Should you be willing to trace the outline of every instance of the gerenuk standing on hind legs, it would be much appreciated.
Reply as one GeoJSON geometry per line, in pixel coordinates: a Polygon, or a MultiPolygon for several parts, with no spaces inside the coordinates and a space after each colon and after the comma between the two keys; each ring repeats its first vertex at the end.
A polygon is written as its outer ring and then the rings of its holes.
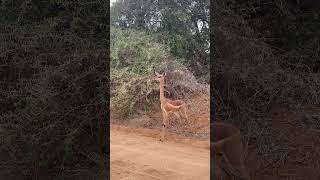
{"type": "Polygon", "coordinates": [[[165,139],[166,127],[168,124],[168,116],[170,113],[179,112],[181,116],[183,113],[184,118],[187,120],[188,120],[187,113],[187,107],[185,102],[181,100],[171,100],[165,97],[164,94],[164,79],[166,74],[162,75],[156,72],[155,71],[155,76],[154,80],[156,80],[160,82],[159,88],[160,86],[160,100],[161,108],[163,116],[162,131],[160,141],[164,141],[165,139]]]}

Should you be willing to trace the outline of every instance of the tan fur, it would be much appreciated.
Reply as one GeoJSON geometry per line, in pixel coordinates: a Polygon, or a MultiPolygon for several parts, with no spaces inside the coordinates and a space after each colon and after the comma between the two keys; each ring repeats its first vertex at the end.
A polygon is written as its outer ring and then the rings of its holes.
{"type": "MultiPolygon", "coordinates": [[[[213,167],[222,178],[226,176],[221,168],[221,163],[224,158],[228,165],[227,169],[228,168],[234,175],[238,175],[246,180],[250,180],[249,174],[244,164],[243,149],[241,138],[241,134],[239,129],[230,125],[223,123],[217,123],[212,124],[211,130],[214,134],[214,138],[211,142],[211,147],[215,154],[213,158],[217,161],[218,167],[213,167]]],[[[164,76],[157,73],[154,79],[160,82],[160,100],[161,108],[163,116],[163,123],[160,141],[164,141],[166,131],[166,127],[168,123],[168,117],[169,113],[173,113],[178,112],[184,115],[188,121],[186,103],[181,100],[170,100],[164,96],[164,76]]]]}
{"type": "Polygon", "coordinates": [[[212,124],[211,131],[213,131],[214,137],[211,143],[212,149],[213,150],[215,155],[214,157],[216,160],[218,166],[220,165],[221,167],[221,163],[223,159],[227,162],[228,167],[226,168],[233,174],[241,177],[247,180],[250,180],[250,177],[244,163],[243,150],[243,143],[242,145],[240,130],[237,128],[233,126],[223,123],[217,123],[219,122],[212,124]]]}
{"type": "Polygon", "coordinates": [[[156,73],[156,77],[153,79],[160,82],[160,100],[161,108],[163,116],[162,130],[161,135],[160,141],[164,141],[166,132],[166,127],[168,124],[168,118],[169,114],[178,112],[181,116],[182,114],[186,120],[188,120],[187,111],[187,107],[185,102],[181,100],[171,100],[165,97],[164,94],[164,75],[159,75],[161,74],[156,73]]]}

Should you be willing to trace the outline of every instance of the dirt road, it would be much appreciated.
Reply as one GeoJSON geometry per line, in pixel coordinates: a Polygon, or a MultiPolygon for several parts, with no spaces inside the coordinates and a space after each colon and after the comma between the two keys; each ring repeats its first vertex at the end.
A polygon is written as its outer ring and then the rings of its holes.
{"type": "Polygon", "coordinates": [[[161,142],[155,137],[148,137],[144,135],[132,132],[118,130],[120,129],[111,128],[111,160],[111,180],[157,180],[161,179],[168,180],[208,180],[210,176],[210,152],[208,148],[198,147],[190,144],[171,141],[161,142]]]}

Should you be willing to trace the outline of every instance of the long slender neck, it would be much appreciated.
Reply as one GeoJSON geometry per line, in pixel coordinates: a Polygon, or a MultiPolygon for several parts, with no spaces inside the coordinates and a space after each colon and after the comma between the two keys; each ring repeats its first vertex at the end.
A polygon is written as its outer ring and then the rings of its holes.
{"type": "Polygon", "coordinates": [[[161,79],[160,82],[160,99],[161,105],[165,99],[164,94],[164,79],[161,79]]]}

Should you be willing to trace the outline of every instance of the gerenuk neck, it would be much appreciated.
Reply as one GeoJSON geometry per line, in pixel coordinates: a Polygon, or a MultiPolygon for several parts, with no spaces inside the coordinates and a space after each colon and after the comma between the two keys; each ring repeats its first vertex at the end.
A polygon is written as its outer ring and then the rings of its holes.
{"type": "Polygon", "coordinates": [[[163,79],[161,80],[160,81],[160,101],[162,105],[165,99],[164,94],[164,79],[163,79]]]}

